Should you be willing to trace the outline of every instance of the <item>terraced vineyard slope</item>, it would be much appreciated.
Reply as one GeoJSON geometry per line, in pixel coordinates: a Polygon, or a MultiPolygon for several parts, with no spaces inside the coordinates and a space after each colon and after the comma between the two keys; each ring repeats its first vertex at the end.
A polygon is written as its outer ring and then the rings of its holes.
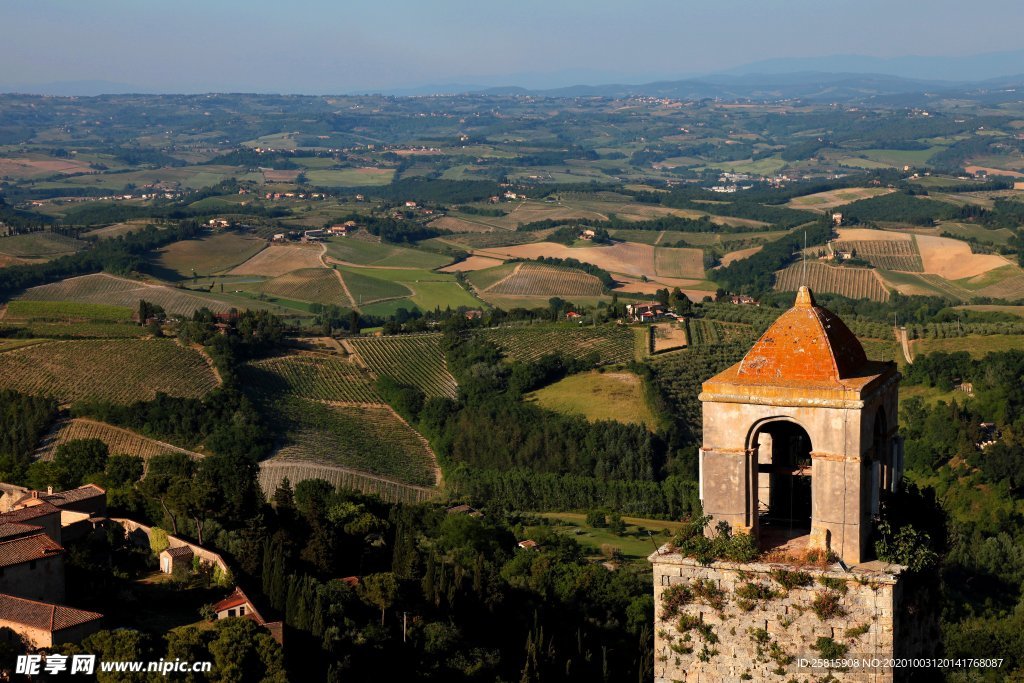
{"type": "Polygon", "coordinates": [[[162,306],[167,312],[191,316],[197,309],[205,307],[215,312],[227,312],[232,306],[212,298],[202,297],[189,292],[162,285],[154,285],[100,273],[70,278],[57,282],[28,289],[19,298],[24,300],[47,301],[60,301],[103,304],[136,308],[140,299],[162,306]]]}
{"type": "Polygon", "coordinates": [[[491,328],[481,331],[485,337],[500,347],[507,357],[521,361],[531,361],[556,351],[574,355],[582,355],[594,351],[598,353],[603,363],[627,363],[634,359],[634,335],[631,329],[625,326],[607,325],[596,327],[577,326],[565,324],[544,324],[527,326],[491,328]]]}
{"type": "Polygon", "coordinates": [[[889,293],[872,269],[863,268],[835,267],[816,262],[808,262],[804,264],[797,263],[777,273],[775,289],[781,291],[796,291],[804,283],[814,291],[824,293],[833,293],[855,299],[868,298],[877,301],[886,301],[889,297],[889,293]],[[806,267],[806,282],[804,276],[804,267],[806,267]]]}
{"type": "Polygon", "coordinates": [[[348,468],[401,483],[419,486],[434,486],[437,482],[436,460],[425,439],[402,420],[390,407],[382,405],[341,406],[293,398],[278,403],[282,415],[289,423],[285,445],[272,457],[273,462],[299,462],[348,468]]]}
{"type": "Polygon", "coordinates": [[[67,441],[81,439],[99,439],[107,445],[111,455],[126,455],[140,457],[146,460],[154,456],[167,453],[184,453],[192,457],[201,457],[201,455],[169,444],[145,437],[134,432],[102,422],[82,418],[60,421],[51,432],[45,436],[36,454],[41,460],[52,460],[56,448],[67,441]]]}
{"type": "Polygon", "coordinates": [[[885,269],[912,272],[923,272],[924,268],[920,253],[917,247],[916,240],[853,240],[837,241],[832,243],[833,250],[850,252],[855,253],[856,257],[865,260],[877,267],[885,269]]]}
{"type": "Polygon", "coordinates": [[[152,400],[158,392],[181,397],[201,397],[218,384],[216,376],[202,355],[171,340],[118,339],[114,340],[76,340],[41,343],[0,353],[0,386],[31,394],[53,396],[63,403],[91,399],[126,404],[141,400],[152,400]]]}
{"type": "Polygon", "coordinates": [[[388,376],[398,382],[417,387],[428,396],[440,396],[455,397],[457,389],[455,378],[448,372],[441,344],[442,334],[416,334],[393,336],[358,338],[350,340],[352,345],[370,370],[379,375],[388,376]]]}
{"type": "Polygon", "coordinates": [[[383,403],[368,372],[339,356],[307,354],[283,356],[256,361],[249,364],[243,370],[244,381],[262,393],[275,394],[286,392],[304,399],[359,404],[379,404],[383,403]]]}
{"type": "Polygon", "coordinates": [[[575,269],[553,267],[535,264],[522,263],[517,265],[509,275],[487,288],[487,292],[494,294],[526,296],[600,296],[604,290],[600,280],[596,277],[575,269]]]}
{"type": "Polygon", "coordinates": [[[287,299],[342,306],[351,306],[352,304],[336,275],[329,269],[321,268],[305,268],[289,272],[270,279],[260,284],[257,289],[262,292],[287,299]]]}

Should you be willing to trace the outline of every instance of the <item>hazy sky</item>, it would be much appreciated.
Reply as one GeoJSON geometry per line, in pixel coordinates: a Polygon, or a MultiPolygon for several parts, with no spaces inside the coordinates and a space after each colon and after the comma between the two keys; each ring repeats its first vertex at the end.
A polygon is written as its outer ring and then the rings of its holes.
{"type": "Polygon", "coordinates": [[[0,0],[0,85],[92,80],[131,84],[147,90],[171,92],[220,91],[328,93],[375,90],[427,84],[516,84],[545,87],[584,82],[635,82],[713,72],[765,59],[850,54],[895,57],[906,55],[962,55],[1023,49],[1024,4],[1019,0],[512,0],[324,0],[295,2],[206,0],[0,0]]]}

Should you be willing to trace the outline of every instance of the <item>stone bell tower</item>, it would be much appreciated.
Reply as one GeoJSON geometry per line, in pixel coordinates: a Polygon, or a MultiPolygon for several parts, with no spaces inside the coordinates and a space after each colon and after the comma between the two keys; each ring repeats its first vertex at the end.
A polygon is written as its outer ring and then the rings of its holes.
{"type": "Polygon", "coordinates": [[[872,559],[871,526],[883,490],[893,490],[901,475],[903,459],[897,428],[898,373],[895,364],[869,361],[859,341],[837,316],[816,304],[810,290],[801,287],[793,307],[776,319],[740,362],[702,383],[703,445],[700,450],[700,494],[705,514],[713,519],[705,532],[713,536],[723,522],[735,533],[750,533],[758,544],[759,556],[753,561],[710,560],[669,544],[652,554],[655,607],[655,682],[721,683],[744,680],[834,680],[879,683],[900,680],[900,671],[880,666],[842,670],[814,662],[849,657],[877,663],[924,651],[938,639],[935,626],[918,611],[913,619],[903,618],[908,602],[903,567],[872,559]]]}
{"type": "Polygon", "coordinates": [[[870,519],[877,514],[880,490],[893,488],[902,474],[902,448],[897,434],[898,374],[895,364],[869,361],[859,341],[838,317],[816,304],[809,289],[801,287],[794,306],[776,320],[739,363],[704,382],[700,397],[703,407],[703,446],[700,451],[700,493],[705,513],[713,518],[711,527],[724,520],[733,530],[751,533],[762,543],[804,542],[808,547],[832,551],[850,566],[869,559],[870,519]]]}

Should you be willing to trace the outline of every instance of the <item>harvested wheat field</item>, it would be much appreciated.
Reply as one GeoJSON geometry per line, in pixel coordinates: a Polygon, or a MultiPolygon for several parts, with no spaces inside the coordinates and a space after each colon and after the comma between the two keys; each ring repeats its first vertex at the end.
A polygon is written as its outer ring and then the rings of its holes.
{"type": "Polygon", "coordinates": [[[704,278],[703,253],[702,249],[655,247],[655,258],[656,274],[659,276],[689,279],[700,279],[704,278]]]}
{"type": "Polygon", "coordinates": [[[518,296],[540,296],[544,297],[561,296],[600,296],[604,289],[600,280],[596,277],[575,269],[562,268],[524,263],[516,266],[512,273],[489,287],[484,291],[494,294],[518,296]]]}
{"type": "Polygon", "coordinates": [[[907,233],[884,230],[880,230],[863,228],[838,228],[839,241],[900,240],[912,240],[912,235],[907,233]]]}
{"type": "Polygon", "coordinates": [[[439,272],[444,272],[448,273],[455,272],[466,272],[475,271],[502,265],[503,261],[493,258],[481,256],[470,256],[464,260],[439,269],[439,272]]]}
{"type": "Polygon", "coordinates": [[[638,277],[642,275],[652,276],[656,273],[655,260],[655,248],[650,245],[620,242],[607,246],[596,246],[581,248],[573,248],[553,242],[540,242],[528,244],[475,250],[474,255],[503,259],[519,258],[532,260],[542,256],[566,259],[570,258],[592,264],[613,273],[621,273],[638,277]]]}
{"type": "Polygon", "coordinates": [[[232,275],[262,275],[270,277],[275,277],[300,269],[322,267],[320,257],[322,250],[321,245],[272,245],[228,272],[232,275]]]}
{"type": "Polygon", "coordinates": [[[759,252],[763,247],[763,245],[762,245],[734,251],[726,254],[721,258],[719,267],[726,267],[737,261],[747,258],[759,252]]]}
{"type": "Polygon", "coordinates": [[[841,188],[793,198],[785,205],[791,208],[823,212],[859,200],[886,195],[896,190],[880,187],[871,187],[869,188],[841,188]]]}
{"type": "Polygon", "coordinates": [[[429,223],[429,227],[446,230],[450,230],[454,233],[470,233],[491,232],[498,228],[494,226],[451,216],[444,216],[429,223]]]}
{"type": "Polygon", "coordinates": [[[994,269],[1005,266],[1009,263],[1004,257],[992,254],[974,254],[968,244],[955,239],[933,236],[918,235],[916,239],[923,263],[924,272],[938,275],[947,279],[954,280],[976,276],[994,269]]]}

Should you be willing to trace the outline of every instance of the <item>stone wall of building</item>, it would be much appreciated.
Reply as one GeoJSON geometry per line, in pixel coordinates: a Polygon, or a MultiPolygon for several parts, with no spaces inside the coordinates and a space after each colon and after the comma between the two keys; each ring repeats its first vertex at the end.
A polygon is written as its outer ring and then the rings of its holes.
{"type": "Polygon", "coordinates": [[[887,658],[908,653],[905,643],[913,641],[919,624],[901,624],[899,614],[904,584],[900,567],[877,562],[864,563],[848,571],[782,564],[714,562],[710,567],[664,549],[650,558],[654,566],[655,632],[655,682],[730,683],[748,680],[758,681],[825,680],[831,674],[836,680],[878,683],[899,680],[890,669],[853,669],[843,671],[801,666],[801,661],[825,657],[887,658]]]}

